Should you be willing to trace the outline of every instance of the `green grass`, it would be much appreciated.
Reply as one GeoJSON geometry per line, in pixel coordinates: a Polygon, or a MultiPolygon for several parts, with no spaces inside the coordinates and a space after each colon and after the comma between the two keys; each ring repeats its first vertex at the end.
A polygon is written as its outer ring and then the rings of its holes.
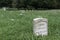
{"type": "Polygon", "coordinates": [[[21,11],[6,11],[0,10],[0,40],[60,40],[60,10],[44,10],[46,11],[41,10],[37,11],[38,10],[30,11],[25,11],[23,14],[21,11]],[[33,19],[38,17],[41,17],[49,19],[48,20],[48,36],[44,36],[42,37],[43,36],[38,36],[38,37],[33,35],[33,19]],[[22,13],[23,15],[20,14],[22,13]]]}

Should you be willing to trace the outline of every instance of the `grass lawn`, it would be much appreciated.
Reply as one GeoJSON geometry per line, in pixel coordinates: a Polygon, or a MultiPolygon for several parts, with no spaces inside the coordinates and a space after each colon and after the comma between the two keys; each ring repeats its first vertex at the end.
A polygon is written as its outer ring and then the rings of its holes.
{"type": "Polygon", "coordinates": [[[60,40],[60,10],[42,10],[36,11],[38,10],[30,11],[24,11],[24,9],[22,13],[22,10],[18,11],[6,11],[0,10],[0,40],[60,40]],[[41,17],[49,19],[48,20],[48,33],[49,31],[48,36],[44,36],[44,37],[39,36],[37,37],[33,35],[33,19],[38,17],[41,17]]]}

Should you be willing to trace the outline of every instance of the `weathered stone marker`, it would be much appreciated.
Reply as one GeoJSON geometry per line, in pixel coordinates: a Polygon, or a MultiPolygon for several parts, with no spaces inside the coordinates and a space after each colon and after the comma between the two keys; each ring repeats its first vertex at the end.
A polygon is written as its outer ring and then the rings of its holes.
{"type": "Polygon", "coordinates": [[[3,7],[3,10],[6,11],[6,7],[3,7]]]}
{"type": "Polygon", "coordinates": [[[41,36],[48,35],[48,27],[47,29],[48,25],[48,20],[45,18],[36,18],[34,19],[33,20],[33,25],[34,23],[33,27],[34,25],[33,30],[34,34],[38,36],[41,35],[41,36]]]}

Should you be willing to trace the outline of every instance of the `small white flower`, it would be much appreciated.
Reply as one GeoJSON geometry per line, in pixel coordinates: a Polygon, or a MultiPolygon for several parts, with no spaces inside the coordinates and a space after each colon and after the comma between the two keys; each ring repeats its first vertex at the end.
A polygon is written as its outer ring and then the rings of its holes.
{"type": "Polygon", "coordinates": [[[24,15],[22,13],[19,15],[24,15]]]}

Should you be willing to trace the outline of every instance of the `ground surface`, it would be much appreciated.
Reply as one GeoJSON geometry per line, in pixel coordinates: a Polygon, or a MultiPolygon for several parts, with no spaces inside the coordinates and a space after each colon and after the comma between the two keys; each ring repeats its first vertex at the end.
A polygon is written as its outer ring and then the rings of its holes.
{"type": "Polygon", "coordinates": [[[0,10],[0,40],[60,40],[60,10],[43,10],[35,11],[37,10],[33,11],[20,11],[22,10],[18,11],[6,11],[0,10]],[[48,28],[49,32],[48,30],[49,34],[48,36],[40,37],[42,36],[37,37],[33,35],[33,19],[37,17],[43,17],[48,19],[48,28]]]}

